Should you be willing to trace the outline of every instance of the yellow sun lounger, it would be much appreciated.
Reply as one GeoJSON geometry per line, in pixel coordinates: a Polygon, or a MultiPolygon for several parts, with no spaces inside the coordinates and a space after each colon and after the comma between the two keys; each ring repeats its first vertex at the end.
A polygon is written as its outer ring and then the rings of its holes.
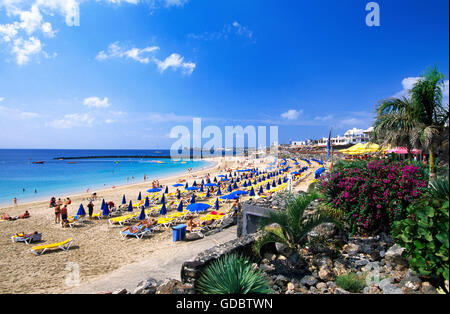
{"type": "Polygon", "coordinates": [[[48,249],[54,248],[58,248],[64,251],[67,251],[70,247],[72,243],[72,238],[70,238],[62,242],[44,245],[38,246],[33,247],[31,250],[35,255],[41,255],[48,249]]]}
{"type": "Polygon", "coordinates": [[[135,217],[136,217],[136,214],[131,214],[127,215],[118,217],[111,218],[108,220],[110,225],[117,223],[122,226],[125,223],[131,220],[135,217]]]}

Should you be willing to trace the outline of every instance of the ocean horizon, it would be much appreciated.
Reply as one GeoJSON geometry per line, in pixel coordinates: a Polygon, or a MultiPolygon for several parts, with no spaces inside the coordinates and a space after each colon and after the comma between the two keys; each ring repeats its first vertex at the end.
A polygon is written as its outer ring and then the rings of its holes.
{"type": "Polygon", "coordinates": [[[194,171],[210,166],[212,162],[191,159],[175,160],[170,159],[170,150],[158,149],[144,150],[132,149],[128,150],[124,149],[0,149],[0,206],[12,206],[14,197],[18,199],[18,204],[28,202],[48,199],[53,196],[58,197],[64,197],[69,195],[85,193],[88,188],[90,193],[102,189],[130,184],[143,183],[145,174],[150,185],[152,180],[159,179],[179,174],[185,174],[189,167],[194,171]],[[121,158],[109,158],[77,159],[77,157],[86,157],[89,156],[121,156],[121,158]],[[69,160],[57,160],[61,157],[73,157],[69,160]],[[125,157],[127,156],[142,156],[141,158],[125,157]]]}

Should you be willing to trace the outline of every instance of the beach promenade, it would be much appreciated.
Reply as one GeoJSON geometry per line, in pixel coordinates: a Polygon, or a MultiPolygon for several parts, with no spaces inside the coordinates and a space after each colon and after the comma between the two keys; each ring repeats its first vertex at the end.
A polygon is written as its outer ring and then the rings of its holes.
{"type": "Polygon", "coordinates": [[[203,251],[237,238],[237,227],[233,226],[220,232],[196,241],[188,242],[172,242],[168,241],[147,257],[137,262],[126,265],[108,274],[95,279],[89,283],[85,284],[66,290],[65,293],[76,293],[89,294],[103,292],[112,292],[124,288],[131,292],[135,289],[140,281],[151,278],[159,280],[172,279],[181,280],[180,275],[181,267],[184,262],[194,257],[203,251]]]}

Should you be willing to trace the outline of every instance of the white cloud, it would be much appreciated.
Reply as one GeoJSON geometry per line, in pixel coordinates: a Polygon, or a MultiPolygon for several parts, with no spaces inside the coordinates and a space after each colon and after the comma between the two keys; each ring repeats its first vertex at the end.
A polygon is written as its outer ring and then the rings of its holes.
{"type": "Polygon", "coordinates": [[[253,38],[253,31],[249,30],[247,26],[242,26],[239,22],[235,21],[231,24],[224,25],[221,31],[211,32],[205,32],[201,34],[195,34],[191,33],[187,36],[192,39],[209,41],[211,40],[228,39],[230,35],[235,35],[251,39],[253,38]]]}
{"type": "Polygon", "coordinates": [[[16,56],[16,61],[18,65],[23,65],[29,62],[31,56],[36,55],[40,53],[42,49],[41,41],[35,37],[31,37],[27,40],[20,38],[16,39],[13,46],[12,51],[16,56]]]}
{"type": "Polygon", "coordinates": [[[163,0],[166,7],[175,6],[182,6],[189,1],[187,0],[163,0]]]}
{"type": "Polygon", "coordinates": [[[334,116],[330,114],[331,115],[321,116],[317,116],[313,119],[316,121],[329,121],[333,119],[334,117],[334,116]]]}
{"type": "Polygon", "coordinates": [[[281,114],[282,117],[289,120],[296,120],[299,116],[299,115],[303,113],[303,110],[299,110],[291,109],[286,112],[281,114]]]}
{"type": "Polygon", "coordinates": [[[5,98],[4,97],[0,97],[0,102],[2,102],[5,98]]]}
{"type": "Polygon", "coordinates": [[[179,115],[172,113],[150,113],[148,114],[148,118],[152,123],[167,122],[185,122],[192,121],[193,116],[185,116],[179,115]]]}
{"type": "Polygon", "coordinates": [[[181,69],[181,70],[184,74],[189,75],[193,72],[196,66],[196,64],[191,62],[184,62],[184,57],[183,57],[176,53],[173,53],[163,61],[153,58],[154,61],[157,65],[161,73],[163,73],[166,69],[171,68],[174,70],[181,69]]]}
{"type": "Polygon", "coordinates": [[[402,80],[402,84],[403,90],[400,91],[396,93],[393,97],[398,98],[402,97],[406,97],[411,89],[412,89],[414,85],[421,77],[407,77],[402,80]]]}
{"type": "Polygon", "coordinates": [[[232,24],[232,25],[236,30],[237,34],[242,36],[250,38],[253,36],[253,32],[250,30],[245,26],[243,26],[236,21],[235,20],[232,24]]]}
{"type": "Polygon", "coordinates": [[[110,102],[109,104],[108,99],[106,96],[102,101],[100,98],[96,97],[91,97],[84,99],[84,100],[83,104],[88,107],[102,108],[106,108],[110,106],[110,102]]]}
{"type": "Polygon", "coordinates": [[[129,58],[139,62],[145,64],[149,63],[150,61],[148,57],[143,57],[142,54],[153,52],[160,48],[156,46],[151,46],[140,49],[136,48],[126,49],[120,46],[118,42],[114,42],[108,46],[107,51],[100,51],[96,57],[97,60],[101,61],[105,60],[109,58],[129,58]]]}
{"type": "MultiPolygon", "coordinates": [[[[6,117],[9,119],[14,119],[12,120],[21,119],[28,119],[39,118],[40,116],[38,113],[21,111],[21,110],[15,108],[11,108],[3,106],[0,106],[0,114],[2,117],[6,117]]],[[[4,98],[0,98],[0,102],[1,102],[5,99],[4,98]]]]}
{"type": "Polygon", "coordinates": [[[45,124],[48,126],[59,129],[66,129],[76,127],[92,127],[95,121],[95,118],[89,113],[80,114],[76,113],[72,113],[74,114],[66,114],[62,119],[58,119],[51,121],[45,124]]]}

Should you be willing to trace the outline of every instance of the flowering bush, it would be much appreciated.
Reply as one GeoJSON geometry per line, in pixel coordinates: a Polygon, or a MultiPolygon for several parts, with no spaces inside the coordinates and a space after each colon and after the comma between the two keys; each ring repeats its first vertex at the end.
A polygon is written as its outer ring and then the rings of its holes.
{"type": "Polygon", "coordinates": [[[359,167],[342,168],[327,175],[322,178],[318,189],[323,192],[329,204],[344,211],[346,215],[347,221],[350,225],[352,233],[361,228],[366,232],[389,231],[393,222],[405,218],[405,209],[413,200],[421,196],[427,185],[425,176],[421,168],[401,162],[393,162],[386,160],[377,160],[358,164],[359,167]]]}

